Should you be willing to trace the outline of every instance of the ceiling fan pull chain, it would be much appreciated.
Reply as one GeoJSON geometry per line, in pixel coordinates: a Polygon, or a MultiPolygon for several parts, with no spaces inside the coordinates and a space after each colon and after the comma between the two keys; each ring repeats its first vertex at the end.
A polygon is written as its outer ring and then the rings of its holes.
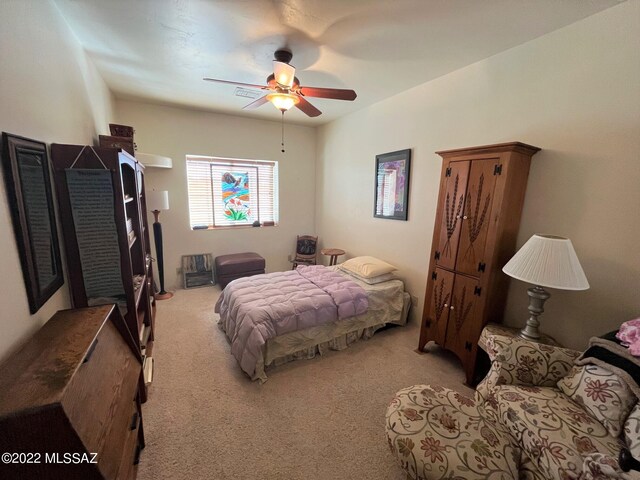
{"type": "Polygon", "coordinates": [[[281,144],[282,148],[281,152],[283,153],[285,152],[284,143],[284,115],[285,111],[283,110],[280,112],[282,113],[281,122],[281,129],[282,135],[281,144]]]}

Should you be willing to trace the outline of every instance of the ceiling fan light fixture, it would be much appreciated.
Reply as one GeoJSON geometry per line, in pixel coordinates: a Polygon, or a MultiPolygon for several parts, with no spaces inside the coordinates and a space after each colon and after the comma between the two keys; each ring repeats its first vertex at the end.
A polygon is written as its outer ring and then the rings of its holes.
{"type": "Polygon", "coordinates": [[[297,95],[288,93],[271,93],[266,96],[267,100],[271,102],[275,107],[284,112],[289,110],[290,108],[299,103],[300,99],[297,95]]]}
{"type": "Polygon", "coordinates": [[[274,74],[276,82],[281,86],[286,88],[290,88],[293,86],[295,74],[295,68],[289,64],[274,60],[273,62],[274,70],[274,74]]]}
{"type": "Polygon", "coordinates": [[[283,114],[294,106],[309,117],[318,117],[322,112],[310,103],[307,98],[311,97],[350,101],[356,100],[356,91],[345,89],[306,87],[301,86],[299,79],[295,76],[296,70],[290,63],[293,55],[289,48],[279,48],[274,54],[273,73],[269,74],[266,80],[266,85],[251,84],[240,82],[205,77],[204,80],[246,88],[250,88],[262,91],[265,94],[242,108],[246,110],[253,110],[270,101],[283,114]]]}

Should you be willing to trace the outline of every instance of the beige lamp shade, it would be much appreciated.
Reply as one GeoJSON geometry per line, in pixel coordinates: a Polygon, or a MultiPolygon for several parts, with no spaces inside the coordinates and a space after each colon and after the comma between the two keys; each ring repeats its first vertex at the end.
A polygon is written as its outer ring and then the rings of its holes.
{"type": "Polygon", "coordinates": [[[156,190],[147,192],[146,199],[147,208],[151,211],[156,211],[169,210],[169,204],[168,191],[154,191],[156,190]]]}
{"type": "Polygon", "coordinates": [[[514,278],[537,286],[567,290],[585,290],[589,288],[589,284],[570,240],[567,238],[550,235],[535,234],[530,238],[502,269],[504,273],[514,278]]]}

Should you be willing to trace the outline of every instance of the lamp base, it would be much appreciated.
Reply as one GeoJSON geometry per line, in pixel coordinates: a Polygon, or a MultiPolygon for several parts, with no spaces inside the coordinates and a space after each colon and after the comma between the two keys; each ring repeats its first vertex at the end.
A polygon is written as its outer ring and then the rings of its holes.
{"type": "Polygon", "coordinates": [[[541,335],[537,337],[532,337],[528,336],[526,332],[525,333],[526,328],[525,326],[518,334],[518,337],[522,338],[528,341],[536,343],[546,343],[543,336],[541,335]]]}
{"type": "Polygon", "coordinates": [[[528,308],[530,316],[526,323],[526,326],[520,331],[519,336],[527,340],[540,343],[544,343],[539,328],[540,323],[537,317],[545,311],[543,307],[545,302],[551,295],[540,286],[535,286],[527,290],[529,298],[529,306],[528,308]]]}
{"type": "Polygon", "coordinates": [[[171,298],[175,295],[171,292],[159,292],[154,295],[154,296],[156,300],[166,300],[171,298]]]}

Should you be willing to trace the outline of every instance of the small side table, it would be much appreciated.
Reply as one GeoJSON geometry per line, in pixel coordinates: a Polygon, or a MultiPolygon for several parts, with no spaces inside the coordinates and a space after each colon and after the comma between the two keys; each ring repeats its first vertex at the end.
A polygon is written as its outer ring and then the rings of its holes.
{"type": "MultiPolygon", "coordinates": [[[[485,326],[478,341],[477,360],[474,375],[474,383],[477,384],[484,378],[489,371],[491,363],[487,353],[487,342],[490,336],[501,335],[509,337],[517,337],[521,329],[514,327],[510,327],[499,324],[490,323],[485,326]]],[[[563,346],[549,335],[541,334],[541,343],[559,347],[563,346]]]]}
{"type": "MultiPolygon", "coordinates": [[[[486,346],[488,338],[493,335],[501,335],[509,337],[517,337],[519,334],[520,328],[506,326],[489,322],[484,328],[478,341],[478,345],[482,350],[486,352],[486,346]]],[[[540,343],[559,347],[563,346],[551,336],[541,333],[540,343]]]]}
{"type": "Polygon", "coordinates": [[[345,251],[341,249],[333,248],[327,248],[321,250],[321,254],[327,256],[331,257],[330,258],[329,266],[332,266],[337,264],[337,260],[338,256],[344,255],[345,251]]]}

